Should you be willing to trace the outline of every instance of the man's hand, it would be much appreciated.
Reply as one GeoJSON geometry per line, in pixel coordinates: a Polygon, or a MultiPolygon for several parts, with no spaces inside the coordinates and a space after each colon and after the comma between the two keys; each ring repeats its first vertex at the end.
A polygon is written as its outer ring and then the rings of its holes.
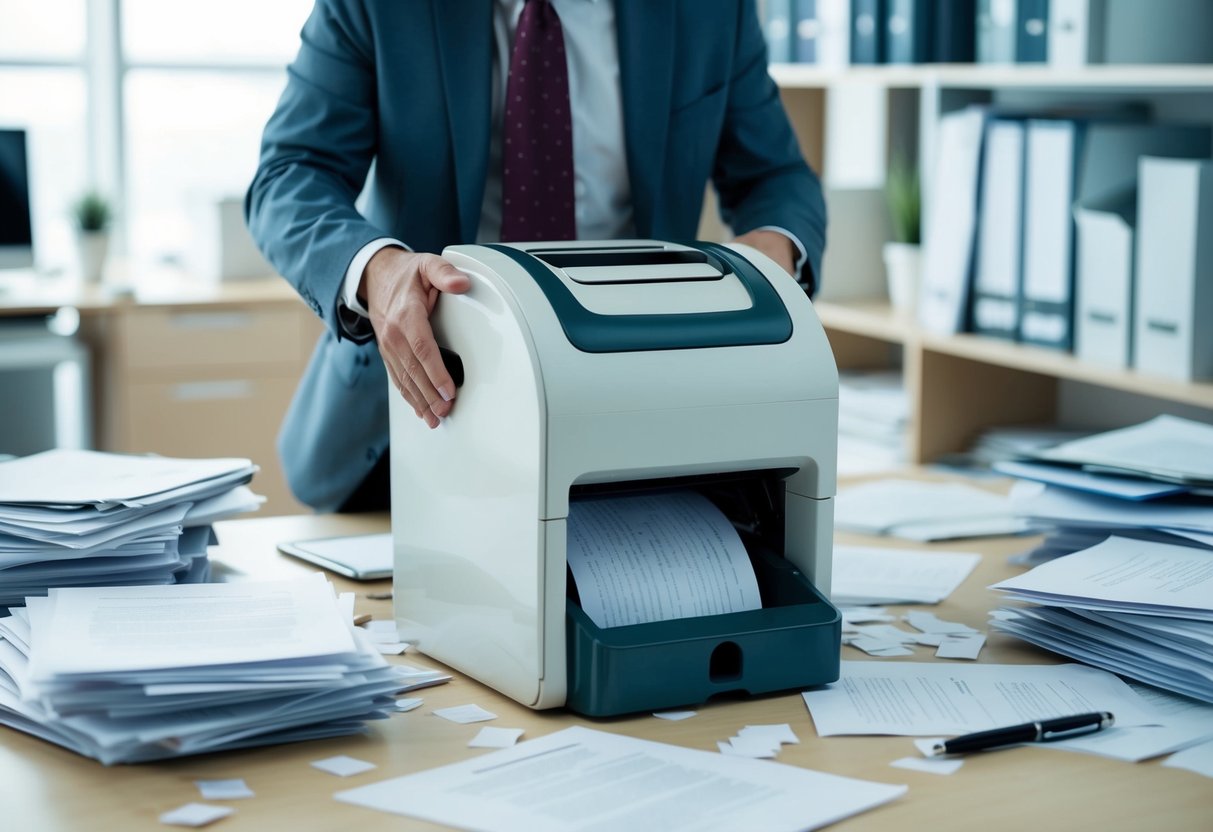
{"type": "Polygon", "coordinates": [[[434,429],[450,411],[455,394],[455,385],[443,363],[429,321],[440,292],[463,293],[470,287],[470,278],[438,255],[411,252],[391,245],[378,251],[366,265],[359,294],[365,296],[367,309],[389,377],[417,415],[434,429]]]}
{"type": "Polygon", "coordinates": [[[795,264],[798,253],[795,245],[789,237],[776,231],[768,230],[755,230],[738,236],[735,241],[755,248],[773,260],[791,275],[795,276],[795,264]]]}

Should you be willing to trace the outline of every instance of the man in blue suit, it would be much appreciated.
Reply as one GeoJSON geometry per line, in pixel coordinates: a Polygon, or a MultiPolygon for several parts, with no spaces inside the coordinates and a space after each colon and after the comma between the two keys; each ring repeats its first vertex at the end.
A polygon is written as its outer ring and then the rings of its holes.
{"type": "Polygon", "coordinates": [[[432,428],[451,410],[455,390],[433,342],[427,319],[441,293],[465,291],[468,279],[437,255],[448,244],[505,240],[511,184],[503,149],[511,140],[501,123],[528,64],[515,44],[532,25],[553,26],[566,59],[569,115],[559,111],[571,139],[569,221],[579,239],[636,237],[681,240],[695,238],[706,182],[713,181],[725,220],[742,241],[773,257],[811,293],[819,283],[826,214],[818,180],[804,163],[771,78],[753,0],[319,0],[304,28],[285,92],[264,132],[260,166],[245,201],[249,227],[266,256],[328,325],[287,415],[278,443],[284,469],[297,498],[323,511],[387,508],[388,379],[432,428]]]}

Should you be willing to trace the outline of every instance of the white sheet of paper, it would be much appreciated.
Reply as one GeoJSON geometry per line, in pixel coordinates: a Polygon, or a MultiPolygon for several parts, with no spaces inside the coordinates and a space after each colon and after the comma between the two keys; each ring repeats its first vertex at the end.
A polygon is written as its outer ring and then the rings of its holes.
{"type": "Polygon", "coordinates": [[[38,681],[56,674],[97,673],[219,665],[333,655],[357,650],[328,581],[318,573],[301,580],[213,584],[52,589],[48,599],[55,611],[47,627],[39,629],[39,649],[31,655],[30,676],[38,681]]]}
{"type": "Polygon", "coordinates": [[[913,655],[913,650],[899,642],[893,642],[875,637],[859,635],[844,640],[845,644],[852,646],[870,655],[882,657],[913,655]]]}
{"type": "Polygon", "coordinates": [[[0,471],[0,503],[39,503],[89,504],[129,500],[187,486],[235,472],[256,470],[248,459],[182,459],[152,456],[133,456],[72,449],[56,449],[4,462],[0,471]]]}
{"type": "Polygon", "coordinates": [[[401,698],[396,700],[396,710],[400,712],[406,712],[414,710],[423,704],[423,700],[419,698],[401,698]]]}
{"type": "Polygon", "coordinates": [[[680,721],[697,716],[697,711],[683,710],[685,711],[674,711],[654,712],[653,716],[657,718],[669,721],[680,721]]]}
{"type": "Polygon", "coordinates": [[[359,774],[375,769],[377,765],[344,755],[339,755],[311,762],[311,766],[325,772],[341,777],[347,777],[359,774]]]}
{"type": "Polygon", "coordinates": [[[577,727],[571,728],[473,759],[335,794],[343,802],[482,832],[573,832],[584,829],[651,828],[656,817],[702,832],[725,832],[742,828],[786,832],[816,828],[888,802],[905,793],[907,787],[862,781],[773,763],[741,759],[577,727]]]}
{"type": "Polygon", "coordinates": [[[407,650],[409,644],[402,642],[379,642],[377,641],[373,643],[376,650],[383,655],[403,655],[407,650]]]}
{"type": "Polygon", "coordinates": [[[1213,779],[1213,742],[1206,742],[1178,752],[1172,755],[1162,762],[1163,767],[1184,769],[1213,779]]]}
{"type": "Polygon", "coordinates": [[[461,724],[466,724],[497,719],[496,715],[475,704],[462,705],[433,710],[433,714],[449,721],[461,724]]]}
{"type": "Polygon", "coordinates": [[[1168,415],[1161,415],[1144,423],[1061,444],[1040,454],[1045,459],[1089,464],[1182,478],[1213,480],[1213,425],[1168,415]]]}
{"type": "Polygon", "coordinates": [[[503,728],[487,726],[480,729],[479,733],[468,742],[468,747],[475,748],[496,748],[496,749],[513,747],[524,733],[524,729],[516,728],[503,728]]]}
{"type": "Polygon", "coordinates": [[[200,780],[194,781],[203,799],[212,800],[244,799],[255,797],[255,793],[249,788],[243,779],[225,779],[221,780],[200,780]]]}
{"type": "Polygon", "coordinates": [[[945,483],[899,479],[884,479],[853,486],[840,491],[836,497],[835,524],[837,528],[870,533],[894,533],[897,527],[929,523],[1009,517],[1013,513],[1011,504],[1004,496],[982,489],[958,483],[945,483]]]}
{"type": "Polygon", "coordinates": [[[1023,574],[995,584],[991,588],[1008,592],[1015,597],[1041,602],[1062,602],[1069,606],[1085,606],[1093,601],[1097,608],[1116,610],[1123,609],[1162,613],[1179,609],[1201,620],[1213,620],[1213,558],[1207,550],[1111,536],[1097,546],[1046,562],[1023,574]]]}
{"type": "Polygon", "coordinates": [[[233,808],[195,803],[189,803],[168,812],[163,813],[158,817],[161,823],[168,825],[195,827],[205,826],[231,814],[235,811],[233,808]]]}
{"type": "Polygon", "coordinates": [[[910,550],[836,545],[834,549],[831,597],[835,604],[937,603],[950,595],[971,572],[981,558],[978,554],[942,552],[923,552],[910,550]]]}
{"type": "Polygon", "coordinates": [[[1163,483],[1134,477],[1092,473],[1071,467],[1038,463],[1004,460],[999,460],[992,465],[993,470],[1010,476],[1128,500],[1139,500],[1180,493],[1186,490],[1183,486],[1171,483],[1163,483]]]}
{"type": "Polygon", "coordinates": [[[986,640],[986,636],[980,633],[975,635],[969,634],[947,636],[942,640],[935,653],[936,658],[976,660],[986,640]]]}
{"type": "Polygon", "coordinates": [[[567,526],[567,559],[576,583],[583,611],[600,627],[613,627],[686,617],[711,615],[757,609],[762,605],[752,564],[736,531],[723,513],[703,496],[690,490],[623,497],[571,501],[567,526]]]}
{"type": "Polygon", "coordinates": [[[928,773],[939,775],[949,775],[954,773],[962,767],[964,761],[959,759],[935,758],[926,759],[919,757],[906,757],[893,761],[890,765],[894,767],[928,773]]]}
{"type": "Polygon", "coordinates": [[[1019,724],[1028,721],[1094,711],[1110,711],[1121,725],[1143,725],[1156,723],[1156,716],[1136,693],[1112,673],[1081,665],[961,665],[907,662],[889,663],[842,661],[840,680],[832,685],[802,693],[819,736],[858,735],[955,735],[1019,724]]]}

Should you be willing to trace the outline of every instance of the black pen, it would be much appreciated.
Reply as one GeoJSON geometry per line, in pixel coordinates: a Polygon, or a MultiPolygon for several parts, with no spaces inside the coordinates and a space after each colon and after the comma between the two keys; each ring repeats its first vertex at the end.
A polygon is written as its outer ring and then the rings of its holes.
{"type": "Polygon", "coordinates": [[[1115,719],[1110,712],[1093,712],[1083,714],[1036,721],[1008,727],[967,734],[937,743],[932,747],[930,756],[965,753],[1025,742],[1046,742],[1067,739],[1096,732],[1112,725],[1115,719]]]}

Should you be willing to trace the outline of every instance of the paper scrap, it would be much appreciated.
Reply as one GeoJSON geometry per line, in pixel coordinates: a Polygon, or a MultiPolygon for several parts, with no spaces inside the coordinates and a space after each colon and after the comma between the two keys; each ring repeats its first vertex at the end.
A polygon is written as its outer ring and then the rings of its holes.
{"type": "Polygon", "coordinates": [[[200,780],[194,781],[204,799],[213,800],[243,799],[255,797],[255,793],[249,788],[243,779],[224,779],[220,780],[200,780]]]}
{"type": "Polygon", "coordinates": [[[904,620],[912,626],[925,633],[938,634],[949,634],[978,633],[979,631],[963,623],[943,621],[930,612],[911,610],[904,615],[904,620]]]}
{"type": "Polygon", "coordinates": [[[959,759],[941,758],[924,759],[919,757],[906,757],[893,761],[890,765],[895,767],[940,775],[951,775],[962,766],[964,761],[959,759]]]}
{"type": "Polygon", "coordinates": [[[480,729],[479,733],[467,744],[469,748],[508,748],[514,746],[518,740],[524,733],[524,729],[516,728],[503,728],[487,726],[480,729]]]}
{"type": "Polygon", "coordinates": [[[915,738],[912,742],[924,757],[934,757],[934,747],[938,744],[945,741],[945,737],[929,737],[925,738],[915,738]]]}
{"type": "Polygon", "coordinates": [[[777,741],[781,744],[799,744],[799,740],[788,723],[778,724],[747,725],[737,733],[742,737],[761,737],[777,741]]]}
{"type": "Polygon", "coordinates": [[[986,636],[982,634],[968,634],[957,636],[948,636],[940,644],[935,654],[937,658],[960,659],[976,660],[986,640],[986,636]]]}
{"type": "Polygon", "coordinates": [[[232,807],[214,806],[197,803],[189,803],[170,811],[163,813],[158,817],[162,824],[193,827],[205,826],[231,814],[235,811],[232,807]]]}
{"type": "Polygon", "coordinates": [[[377,765],[343,755],[333,757],[311,762],[311,766],[320,770],[342,777],[348,777],[375,769],[377,765]]]}
{"type": "Polygon", "coordinates": [[[870,655],[882,657],[914,655],[912,650],[898,643],[893,643],[877,638],[861,635],[849,639],[846,643],[857,648],[870,655]]]}
{"type": "Polygon", "coordinates": [[[468,704],[433,710],[434,714],[444,719],[461,724],[473,723],[495,719],[497,715],[490,712],[475,704],[468,704]]]}
{"type": "Polygon", "coordinates": [[[747,737],[735,736],[726,741],[716,743],[723,753],[757,759],[769,759],[774,758],[779,754],[780,746],[778,741],[762,737],[747,737]],[[728,746],[727,751],[721,746],[728,746]]]}
{"type": "Polygon", "coordinates": [[[895,620],[894,616],[886,612],[886,607],[865,607],[839,607],[844,627],[851,625],[873,622],[890,622],[895,620]]]}
{"type": "Polygon", "coordinates": [[[423,704],[423,700],[419,698],[401,698],[396,700],[396,710],[400,712],[406,712],[414,710],[423,704]]]}
{"type": "Polygon", "coordinates": [[[654,712],[652,716],[669,721],[679,721],[691,718],[697,716],[697,711],[686,710],[684,711],[672,711],[654,712]]]}
{"type": "Polygon", "coordinates": [[[405,653],[409,644],[402,642],[386,642],[374,641],[374,646],[379,653],[385,655],[401,655],[405,653]]]}
{"type": "Polygon", "coordinates": [[[1213,778],[1213,742],[1207,742],[1183,750],[1173,754],[1162,762],[1162,766],[1170,768],[1179,768],[1208,777],[1213,778]]]}

